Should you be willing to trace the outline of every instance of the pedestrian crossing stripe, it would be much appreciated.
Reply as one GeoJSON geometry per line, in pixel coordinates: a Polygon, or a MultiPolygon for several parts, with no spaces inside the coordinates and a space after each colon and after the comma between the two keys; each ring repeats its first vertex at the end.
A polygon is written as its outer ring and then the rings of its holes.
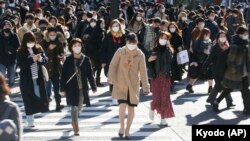
{"type": "MultiPolygon", "coordinates": [[[[97,123],[93,124],[79,124],[79,128],[92,129],[119,129],[120,127],[120,125],[118,124],[104,124],[106,125],[100,124],[96,124],[97,123]]],[[[157,125],[151,124],[147,125],[137,124],[133,124],[131,128],[132,129],[137,129],[137,130],[141,128],[148,129],[159,129],[159,126],[157,125]]],[[[66,124],[68,125],[49,125],[49,128],[52,129],[56,130],[61,129],[72,129],[72,125],[70,124],[66,124]]],[[[48,125],[35,125],[35,128],[33,129],[38,129],[42,130],[44,129],[48,129],[48,125]]],[[[25,126],[24,129],[30,129],[30,127],[25,126]]]]}
{"type": "MultiPolygon", "coordinates": [[[[48,134],[49,133],[39,132],[29,132],[24,134],[24,137],[68,137],[74,133],[72,132],[70,132],[66,134],[63,132],[51,132],[48,134]]],[[[92,136],[99,137],[112,137],[117,136],[117,132],[87,132],[88,131],[82,132],[80,131],[79,133],[85,137],[94,137],[92,136]]],[[[144,137],[153,136],[162,137],[166,136],[166,135],[159,132],[153,132],[155,133],[149,132],[136,132],[131,135],[139,137],[144,137]]]]}

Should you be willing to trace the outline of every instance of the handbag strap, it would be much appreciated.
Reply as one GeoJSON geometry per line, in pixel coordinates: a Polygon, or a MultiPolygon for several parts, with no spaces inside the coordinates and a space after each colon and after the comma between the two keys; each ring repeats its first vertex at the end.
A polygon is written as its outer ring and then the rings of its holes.
{"type": "MultiPolygon", "coordinates": [[[[67,84],[74,78],[74,75],[75,77],[78,72],[78,70],[76,70],[74,74],[66,81],[66,85],[67,84]]],[[[81,67],[85,59],[85,55],[82,55],[82,57],[83,57],[79,66],[80,67],[81,67]]]]}

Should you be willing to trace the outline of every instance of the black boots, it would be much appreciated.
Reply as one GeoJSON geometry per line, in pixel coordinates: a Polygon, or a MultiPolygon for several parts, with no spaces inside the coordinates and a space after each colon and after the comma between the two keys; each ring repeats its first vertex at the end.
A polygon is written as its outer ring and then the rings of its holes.
{"type": "Polygon", "coordinates": [[[64,106],[59,104],[60,105],[57,105],[55,110],[57,111],[55,112],[61,112],[61,111],[64,107],[64,106]]]}
{"type": "Polygon", "coordinates": [[[100,77],[99,77],[97,78],[96,79],[96,83],[97,87],[103,87],[105,86],[101,83],[100,82],[100,77]]]}
{"type": "Polygon", "coordinates": [[[193,86],[189,84],[186,86],[186,90],[190,93],[194,93],[194,91],[192,87],[193,86]]]}
{"type": "Polygon", "coordinates": [[[213,89],[212,85],[211,87],[210,85],[208,89],[208,94],[210,94],[213,89]]]}

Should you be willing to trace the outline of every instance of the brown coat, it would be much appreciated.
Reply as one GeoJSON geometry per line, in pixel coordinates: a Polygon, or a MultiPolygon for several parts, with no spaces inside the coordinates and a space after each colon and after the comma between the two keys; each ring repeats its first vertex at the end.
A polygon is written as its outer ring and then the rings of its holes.
{"type": "Polygon", "coordinates": [[[149,86],[146,67],[145,59],[144,55],[141,50],[137,48],[133,51],[129,51],[126,46],[122,48],[118,49],[113,58],[111,62],[108,75],[109,77],[109,81],[113,83],[114,87],[113,88],[112,94],[112,98],[122,100],[127,100],[128,93],[128,89],[129,91],[131,104],[138,104],[139,102],[139,96],[140,80],[141,80],[144,92],[149,92],[149,86]]]}

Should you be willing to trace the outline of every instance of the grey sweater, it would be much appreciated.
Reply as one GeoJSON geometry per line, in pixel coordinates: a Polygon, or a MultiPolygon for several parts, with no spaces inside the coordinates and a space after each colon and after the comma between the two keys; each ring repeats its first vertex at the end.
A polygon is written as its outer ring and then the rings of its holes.
{"type": "MultiPolygon", "coordinates": [[[[17,127],[18,131],[18,141],[21,141],[23,129],[22,128],[22,116],[19,108],[18,105],[13,102],[9,100],[8,96],[6,97],[2,97],[0,93],[0,115],[3,115],[5,111],[5,107],[11,107],[11,111],[8,117],[8,119],[9,119],[13,120],[17,127]]],[[[0,120],[2,120],[1,118],[0,120]]]]}

